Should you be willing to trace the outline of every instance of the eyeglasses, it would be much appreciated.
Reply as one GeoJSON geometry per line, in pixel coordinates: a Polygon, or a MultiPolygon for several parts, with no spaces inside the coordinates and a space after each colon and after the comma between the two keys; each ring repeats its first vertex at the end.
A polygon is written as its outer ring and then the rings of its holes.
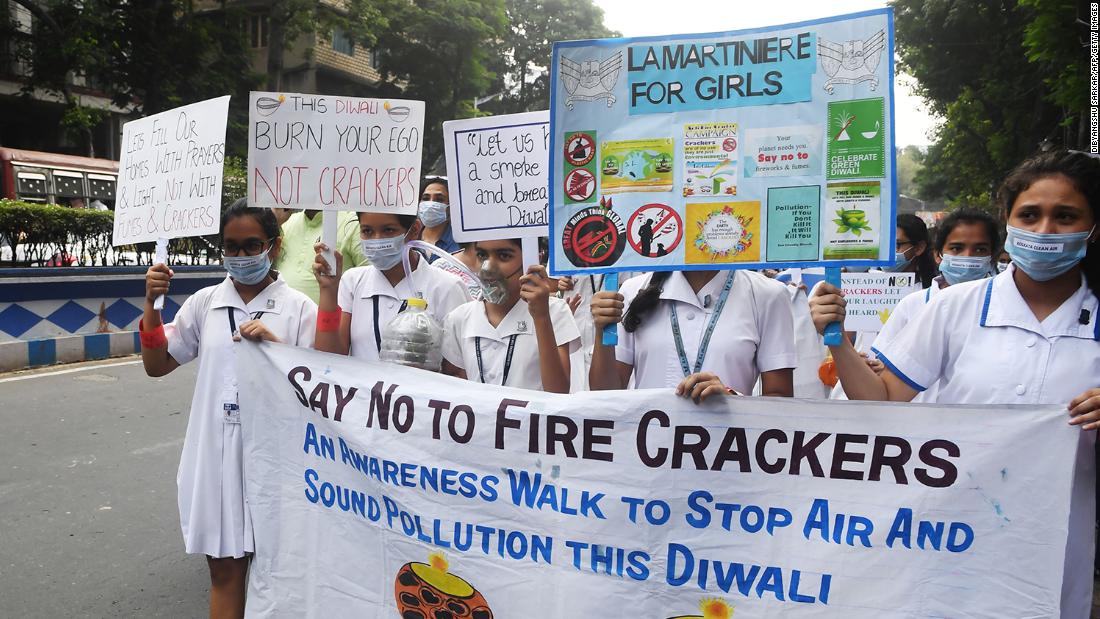
{"type": "Polygon", "coordinates": [[[914,245],[913,243],[908,241],[896,241],[896,251],[901,252],[905,247],[914,245]]]}
{"type": "Polygon", "coordinates": [[[223,254],[227,256],[239,256],[242,254],[249,256],[255,256],[262,253],[269,240],[264,240],[257,238],[250,238],[239,244],[233,241],[223,241],[223,254]]]}

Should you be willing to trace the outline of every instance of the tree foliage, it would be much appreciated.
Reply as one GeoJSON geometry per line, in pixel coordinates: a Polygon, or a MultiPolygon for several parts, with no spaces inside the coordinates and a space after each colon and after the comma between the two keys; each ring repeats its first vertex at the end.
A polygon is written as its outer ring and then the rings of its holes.
{"type": "Polygon", "coordinates": [[[558,41],[614,37],[620,34],[605,28],[603,21],[603,11],[590,0],[504,0],[509,29],[496,46],[492,67],[497,76],[489,90],[491,94],[502,93],[499,99],[485,105],[483,109],[501,114],[548,109],[550,80],[549,69],[553,42],[558,41]]]}
{"type": "Polygon", "coordinates": [[[1020,161],[1041,148],[1083,146],[1087,121],[1085,75],[1087,27],[1077,3],[1064,0],[894,0],[895,22],[901,69],[918,79],[918,92],[944,120],[916,178],[919,194],[926,199],[944,198],[953,203],[980,206],[989,202],[999,181],[1020,161]]]}

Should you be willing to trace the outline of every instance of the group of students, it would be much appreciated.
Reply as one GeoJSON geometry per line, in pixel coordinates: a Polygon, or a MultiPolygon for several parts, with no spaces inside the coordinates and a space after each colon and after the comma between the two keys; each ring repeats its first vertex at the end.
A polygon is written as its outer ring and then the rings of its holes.
{"type": "MultiPolygon", "coordinates": [[[[161,376],[198,357],[198,376],[178,478],[180,516],[187,552],[207,555],[211,578],[211,616],[238,616],[243,614],[248,557],[254,550],[250,514],[245,501],[234,350],[238,339],[267,340],[378,361],[384,326],[398,314],[405,299],[419,297],[443,327],[442,372],[475,382],[562,393],[586,389],[667,388],[696,402],[715,396],[760,394],[771,396],[795,396],[795,373],[826,355],[816,333],[807,349],[797,343],[799,331],[845,321],[844,292],[823,282],[809,292],[750,270],[655,272],[627,279],[619,292],[605,291],[598,277],[552,279],[541,264],[524,269],[520,240],[484,241],[457,246],[449,234],[446,183],[434,178],[424,185],[420,216],[358,213],[360,249],[369,264],[344,270],[341,251],[329,265],[324,244],[315,244],[312,268],[319,289],[318,303],[288,285],[271,266],[281,250],[280,228],[273,213],[238,201],[224,212],[221,224],[226,280],[189,296],[170,324],[164,324],[152,301],[169,290],[172,269],[162,264],[149,268],[141,333],[143,361],[150,376],[161,376]],[[455,270],[453,262],[410,253],[408,272],[403,262],[408,240],[430,239],[467,268],[455,270]],[[605,346],[596,334],[611,324],[618,328],[618,345],[605,346]]],[[[874,342],[863,347],[848,336],[829,350],[842,388],[849,399],[958,404],[1067,404],[1069,422],[1088,431],[1100,426],[1100,230],[1100,159],[1081,153],[1054,150],[1028,159],[1008,176],[1000,193],[1008,233],[1002,244],[997,221],[979,211],[954,212],[941,225],[934,245],[919,218],[898,217],[896,268],[915,272],[924,289],[903,300],[874,342]],[[999,267],[1002,248],[1012,264],[999,267]]],[[[1092,572],[1092,538],[1071,540],[1067,554],[1063,617],[1088,617],[1092,572]]],[[[1092,488],[1076,488],[1070,518],[1093,520],[1092,488]]],[[[1092,447],[1080,450],[1078,467],[1092,467],[1092,447]]]]}

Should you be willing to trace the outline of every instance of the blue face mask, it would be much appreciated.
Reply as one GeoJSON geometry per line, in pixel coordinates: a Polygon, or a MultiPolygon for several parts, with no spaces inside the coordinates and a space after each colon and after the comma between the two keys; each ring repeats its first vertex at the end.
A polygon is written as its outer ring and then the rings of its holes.
{"type": "Polygon", "coordinates": [[[940,273],[950,285],[984,278],[990,274],[992,265],[990,256],[974,257],[943,254],[940,265],[940,273]]]}
{"type": "Polygon", "coordinates": [[[223,256],[223,266],[232,278],[239,283],[247,285],[254,285],[260,283],[271,270],[271,262],[269,255],[270,247],[257,256],[223,256]]]}
{"type": "Polygon", "coordinates": [[[446,222],[448,218],[447,213],[448,205],[444,203],[435,201],[421,201],[419,204],[419,218],[425,227],[432,227],[437,226],[446,222]]]}
{"type": "Polygon", "coordinates": [[[1035,281],[1049,281],[1069,271],[1083,259],[1087,252],[1088,240],[1095,228],[1087,232],[1059,234],[1046,234],[1034,233],[1007,225],[1006,249],[1016,267],[1035,281]]]}
{"type": "Polygon", "coordinates": [[[365,256],[373,266],[384,271],[394,267],[401,263],[404,250],[405,239],[403,235],[387,238],[361,240],[361,247],[365,256]]]}
{"type": "Polygon", "coordinates": [[[890,272],[901,272],[908,268],[912,260],[906,257],[906,252],[895,252],[895,260],[896,264],[894,266],[887,269],[890,272]]]}

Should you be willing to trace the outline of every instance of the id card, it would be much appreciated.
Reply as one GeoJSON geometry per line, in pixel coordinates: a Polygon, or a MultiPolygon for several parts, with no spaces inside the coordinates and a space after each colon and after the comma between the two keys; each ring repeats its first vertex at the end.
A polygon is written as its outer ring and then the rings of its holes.
{"type": "Polygon", "coordinates": [[[221,401],[222,401],[222,418],[224,423],[233,424],[240,424],[240,413],[237,396],[237,392],[235,388],[228,386],[223,389],[221,401]]]}

